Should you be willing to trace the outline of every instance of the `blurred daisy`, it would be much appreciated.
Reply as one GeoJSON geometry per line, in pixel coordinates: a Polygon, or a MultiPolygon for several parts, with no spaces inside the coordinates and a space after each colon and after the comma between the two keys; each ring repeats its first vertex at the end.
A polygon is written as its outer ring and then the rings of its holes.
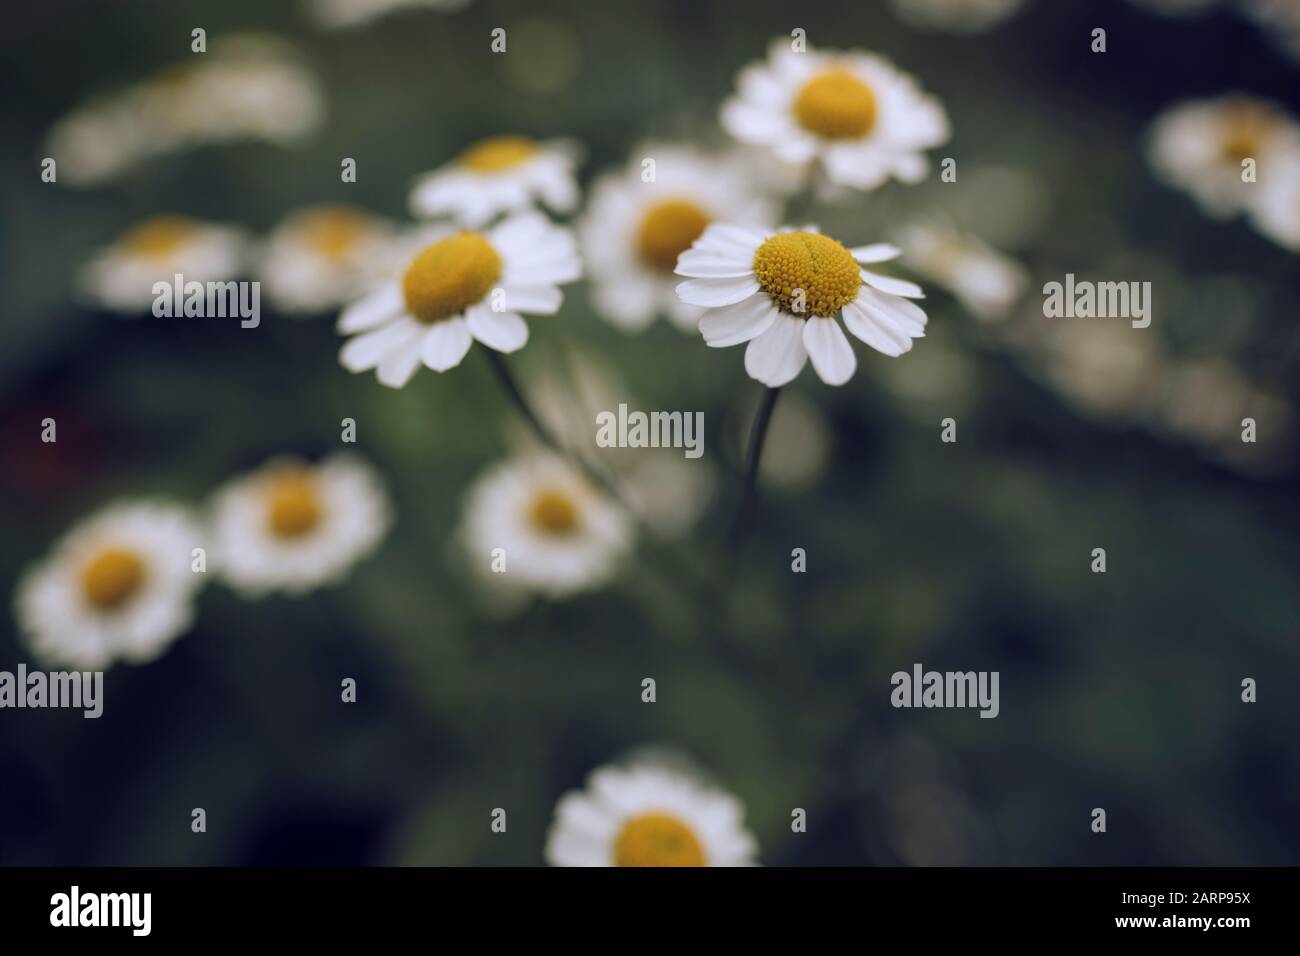
{"type": "Polygon", "coordinates": [[[1244,0],[1245,12],[1252,19],[1293,59],[1300,60],[1300,3],[1295,0],[1244,0]]]}
{"type": "Polygon", "coordinates": [[[897,239],[902,251],[902,261],[907,267],[951,292],[966,309],[981,320],[1002,319],[1028,287],[1029,273],[1020,263],[992,248],[977,237],[938,224],[915,224],[905,228],[897,239]]]}
{"type": "Polygon", "coordinates": [[[1294,252],[1300,253],[1300,155],[1296,161],[1276,170],[1260,183],[1260,190],[1251,210],[1253,222],[1258,231],[1274,242],[1294,252]]]}
{"type": "Polygon", "coordinates": [[[601,587],[611,579],[631,545],[633,530],[625,513],[570,466],[553,456],[539,454],[514,457],[489,469],[469,490],[460,536],[472,563],[486,582],[509,590],[538,593],[554,600],[601,587]],[[504,572],[490,572],[498,548],[504,553],[504,572]]]}
{"type": "Polygon", "coordinates": [[[308,0],[308,9],[312,19],[320,25],[331,28],[352,27],[379,18],[396,11],[422,9],[448,13],[457,11],[468,6],[471,0],[308,0]]]}
{"type": "Polygon", "coordinates": [[[1000,23],[1018,11],[1023,4],[1023,0],[892,0],[892,6],[900,19],[912,26],[923,29],[932,29],[955,33],[974,33],[986,30],[1000,23]]]}
{"type": "Polygon", "coordinates": [[[856,357],[836,318],[840,317],[850,332],[885,355],[898,356],[911,349],[913,339],[923,337],[927,315],[909,299],[924,297],[921,288],[912,282],[867,271],[859,263],[879,263],[895,258],[900,250],[884,243],[850,249],[832,238],[810,230],[764,233],[729,224],[712,224],[680,259],[676,273],[689,279],[676,287],[684,302],[706,308],[699,327],[709,347],[726,347],[747,342],[744,367],[751,377],[772,388],[793,381],[809,359],[820,378],[829,385],[844,385],[856,370],[856,357]]]}
{"type": "Polygon", "coordinates": [[[766,63],[751,64],[738,77],[739,95],[725,101],[720,116],[725,129],[742,142],[769,146],[783,162],[806,163],[818,157],[831,183],[860,189],[873,189],[892,177],[911,184],[925,177],[928,164],[923,152],[944,143],[950,134],[946,113],[937,100],[921,92],[914,80],[877,55],[861,52],[794,52],[785,37],[772,42],[766,63]]]}
{"type": "Polygon", "coordinates": [[[626,331],[643,330],[658,314],[666,314],[680,329],[694,331],[703,310],[682,302],[676,295],[673,272],[678,256],[689,248],[711,222],[720,220],[763,226],[772,223],[773,205],[753,195],[740,168],[684,148],[648,143],[632,157],[622,171],[600,177],[593,187],[589,209],[577,228],[595,307],[601,315],[626,331]],[[654,181],[643,181],[646,160],[654,160],[654,181]]]}
{"type": "Polygon", "coordinates": [[[1257,199],[1256,193],[1275,172],[1300,161],[1300,127],[1280,109],[1267,102],[1242,94],[1231,94],[1217,98],[1185,102],[1168,109],[1155,119],[1150,132],[1149,158],[1157,174],[1168,184],[1189,193],[1208,216],[1223,219],[1243,211],[1257,199]],[[1258,182],[1243,182],[1243,162],[1252,158],[1256,164],[1258,182]]]}
{"type": "Polygon", "coordinates": [[[203,582],[203,574],[193,570],[193,549],[205,545],[199,526],[185,509],[168,503],[130,500],[111,505],[78,524],[55,545],[51,554],[26,572],[20,580],[16,592],[16,619],[27,644],[41,659],[85,669],[102,669],[118,659],[139,663],[154,659],[191,626],[194,616],[193,598],[203,582]]]}
{"type": "Polygon", "coordinates": [[[645,761],[625,768],[606,765],[590,774],[585,791],[567,793],[558,802],[544,853],[549,864],[556,866],[621,867],[719,867],[755,865],[758,844],[743,824],[743,806],[732,796],[700,781],[696,776],[645,761]]]}
{"type": "Polygon", "coordinates": [[[417,179],[409,198],[412,214],[428,218],[451,216],[461,224],[471,228],[481,227],[500,214],[522,211],[540,203],[556,213],[569,213],[576,207],[579,195],[574,172],[581,152],[575,144],[566,140],[537,141],[523,136],[501,135],[478,141],[450,163],[417,179]]]}
{"type": "Polygon", "coordinates": [[[212,524],[215,553],[222,576],[239,592],[254,598],[276,590],[298,595],[338,581],[358,562],[373,552],[388,532],[391,521],[390,501],[375,470],[356,456],[339,454],[313,465],[292,459],[275,459],[248,474],[229,481],[214,495],[212,524]]]}
{"type": "Polygon", "coordinates": [[[243,231],[226,225],[212,224],[176,215],[161,215],[137,223],[91,259],[81,270],[79,284],[81,295],[90,302],[114,311],[130,314],[148,312],[156,298],[152,288],[157,281],[172,283],[176,274],[182,274],[185,281],[222,281],[235,278],[242,273],[245,265],[246,237],[243,231]]]}
{"type": "Polygon", "coordinates": [[[577,279],[581,270],[573,236],[534,212],[509,219],[484,233],[472,231],[449,232],[424,247],[406,267],[400,279],[387,284],[345,310],[338,321],[339,332],[354,336],[340,351],[340,362],[352,373],[376,369],[379,382],[394,388],[404,386],[421,363],[439,373],[459,365],[474,340],[506,354],[522,347],[528,340],[528,327],[519,313],[547,315],[557,312],[563,297],[557,285],[577,279]]]}
{"type": "Polygon", "coordinates": [[[262,256],[262,282],[271,301],[280,310],[291,313],[311,313],[341,306],[356,299],[375,283],[392,264],[392,237],[389,224],[351,205],[319,205],[296,211],[284,220],[267,239],[262,256]]]}

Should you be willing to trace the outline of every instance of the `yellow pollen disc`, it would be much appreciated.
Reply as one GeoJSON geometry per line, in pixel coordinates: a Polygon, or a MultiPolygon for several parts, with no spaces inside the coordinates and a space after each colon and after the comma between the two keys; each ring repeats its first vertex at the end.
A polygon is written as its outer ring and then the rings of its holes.
{"type": "Polygon", "coordinates": [[[1276,120],[1270,111],[1253,104],[1244,104],[1237,107],[1228,119],[1224,128],[1221,146],[1223,157],[1234,164],[1239,164],[1243,160],[1257,157],[1275,129],[1276,120]]]}
{"type": "Polygon", "coordinates": [[[84,595],[88,603],[99,610],[111,610],[122,606],[139,590],[145,579],[145,564],[135,552],[120,548],[110,548],[97,555],[82,569],[81,582],[84,595]]]}
{"type": "Polygon", "coordinates": [[[652,268],[669,272],[675,268],[678,257],[692,245],[710,223],[711,217],[697,204],[688,200],[674,199],[657,203],[648,208],[641,222],[637,238],[638,251],[643,261],[652,268]]]}
{"type": "Polygon", "coordinates": [[[571,496],[561,491],[553,489],[546,489],[537,494],[532,501],[529,512],[529,518],[534,527],[546,535],[555,536],[568,536],[577,530],[579,519],[578,509],[571,496]]]}
{"type": "Polygon", "coordinates": [[[870,88],[851,72],[843,69],[834,69],[820,74],[805,84],[795,99],[793,108],[796,119],[803,128],[821,137],[829,139],[855,139],[866,135],[873,128],[876,118],[876,99],[870,88]]]}
{"type": "Polygon", "coordinates": [[[831,317],[856,297],[861,286],[860,267],[847,248],[835,240],[817,233],[791,232],[776,235],[766,240],[756,251],[753,262],[756,281],[781,310],[793,315],[831,317]]]}
{"type": "Polygon", "coordinates": [[[120,240],[120,245],[131,254],[159,258],[172,254],[197,232],[194,222],[183,217],[173,216],[158,216],[140,223],[129,230],[120,240]]]}
{"type": "Polygon", "coordinates": [[[621,867],[701,867],[705,865],[705,856],[702,846],[691,829],[671,815],[660,813],[649,813],[632,818],[624,825],[614,844],[614,865],[621,867]]]}
{"type": "Polygon", "coordinates": [[[459,158],[460,165],[475,172],[484,173],[500,172],[517,166],[525,162],[538,152],[538,144],[528,137],[501,135],[481,140],[464,151],[459,158]]]}
{"type": "Polygon", "coordinates": [[[430,324],[452,317],[486,297],[502,274],[502,258],[484,236],[476,232],[464,231],[426,247],[408,267],[403,279],[403,289],[407,310],[419,321],[430,324]]]}
{"type": "Polygon", "coordinates": [[[346,257],[360,241],[370,236],[374,232],[368,217],[347,205],[317,207],[304,213],[298,221],[304,241],[315,252],[324,258],[337,261],[346,257]]]}
{"type": "Polygon", "coordinates": [[[266,520],[268,529],[276,537],[287,539],[299,538],[309,533],[318,526],[322,517],[322,508],[315,482],[306,468],[288,467],[270,477],[267,492],[266,520]]]}

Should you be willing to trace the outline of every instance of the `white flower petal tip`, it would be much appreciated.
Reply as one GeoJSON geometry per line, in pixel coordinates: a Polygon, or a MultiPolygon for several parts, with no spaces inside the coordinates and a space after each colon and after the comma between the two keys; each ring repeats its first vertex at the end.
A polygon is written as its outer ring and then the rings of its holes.
{"type": "Polygon", "coordinates": [[[896,258],[901,255],[902,250],[897,246],[887,243],[878,243],[851,249],[851,253],[858,262],[866,264],[885,262],[896,258]]]}
{"type": "Polygon", "coordinates": [[[704,307],[719,307],[733,304],[743,301],[759,291],[759,285],[752,275],[725,279],[691,279],[676,286],[676,293],[681,300],[689,304],[704,307]]]}
{"type": "Polygon", "coordinates": [[[802,340],[814,369],[826,385],[839,386],[849,381],[856,370],[856,360],[852,348],[835,319],[818,317],[808,320],[803,330],[802,340]]]}

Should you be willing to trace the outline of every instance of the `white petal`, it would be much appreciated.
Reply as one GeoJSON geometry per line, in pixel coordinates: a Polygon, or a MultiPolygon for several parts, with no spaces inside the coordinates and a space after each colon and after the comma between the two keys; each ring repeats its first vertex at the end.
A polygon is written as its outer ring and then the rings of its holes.
{"type": "Polygon", "coordinates": [[[518,350],[527,342],[529,334],[527,323],[517,314],[510,312],[494,312],[489,306],[479,305],[468,310],[466,317],[469,333],[478,341],[498,351],[508,353],[518,350]]]}
{"type": "Polygon", "coordinates": [[[676,292],[681,299],[690,304],[708,307],[717,307],[739,302],[759,291],[758,283],[751,276],[725,279],[692,279],[677,285],[676,292]]]}
{"type": "Polygon", "coordinates": [[[794,379],[802,369],[807,359],[807,353],[802,340],[804,321],[779,314],[768,330],[751,341],[746,349],[745,366],[747,373],[753,378],[770,387],[778,387],[794,379]]]}
{"type": "Polygon", "coordinates": [[[865,286],[860,289],[856,302],[870,315],[879,318],[913,338],[923,337],[928,319],[925,312],[911,300],[885,294],[865,286]]]}
{"type": "Polygon", "coordinates": [[[759,294],[739,303],[710,310],[700,319],[699,328],[707,344],[712,347],[726,347],[746,342],[767,331],[779,314],[777,309],[768,296],[759,294]]]}
{"type": "Polygon", "coordinates": [[[401,346],[390,351],[379,364],[377,370],[377,378],[380,383],[393,388],[401,388],[408,382],[420,364],[420,354],[419,343],[421,331],[417,330],[401,346]]]}
{"type": "Polygon", "coordinates": [[[856,360],[852,348],[842,330],[833,318],[815,317],[808,320],[803,331],[803,342],[815,370],[827,385],[842,385],[851,378],[856,368],[856,360]]]}
{"type": "Polygon", "coordinates": [[[404,308],[404,299],[400,283],[392,283],[370,294],[349,306],[341,314],[337,324],[337,330],[344,334],[351,334],[376,326],[400,313],[404,308]]]}
{"type": "Polygon", "coordinates": [[[349,340],[340,350],[340,362],[348,371],[359,372],[375,368],[390,351],[405,342],[417,329],[417,323],[406,315],[398,320],[374,330],[369,331],[349,340]]]}
{"type": "Polygon", "coordinates": [[[469,349],[473,340],[466,322],[463,318],[456,318],[435,323],[425,336],[421,347],[420,356],[425,365],[435,371],[445,371],[459,364],[469,349]]]}
{"type": "Polygon", "coordinates": [[[874,349],[892,357],[900,356],[912,347],[912,340],[903,332],[869,313],[856,301],[845,306],[842,313],[845,325],[852,334],[874,349]]]}
{"type": "Polygon", "coordinates": [[[678,258],[675,273],[683,277],[714,278],[738,277],[753,274],[753,256],[723,253],[703,249],[693,248],[685,251],[678,258]]]}
{"type": "Polygon", "coordinates": [[[880,275],[863,270],[861,276],[865,282],[876,289],[891,295],[913,298],[924,298],[924,292],[918,284],[909,281],[888,276],[880,275]]]}
{"type": "Polygon", "coordinates": [[[861,263],[874,263],[888,261],[898,257],[901,253],[900,248],[888,243],[877,243],[871,245],[856,247],[850,250],[854,258],[861,263]]]}
{"type": "Polygon", "coordinates": [[[509,310],[536,315],[550,315],[557,312],[562,302],[563,294],[557,287],[547,284],[526,285],[520,284],[510,284],[502,287],[505,294],[504,303],[509,310]]]}

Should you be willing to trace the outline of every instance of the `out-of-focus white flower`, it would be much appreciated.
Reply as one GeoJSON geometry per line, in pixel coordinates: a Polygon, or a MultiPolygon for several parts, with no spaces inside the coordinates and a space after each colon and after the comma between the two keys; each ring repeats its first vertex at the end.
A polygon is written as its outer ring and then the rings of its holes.
{"type": "Polygon", "coordinates": [[[891,0],[895,13],[905,22],[914,27],[956,33],[976,33],[992,28],[1017,12],[1025,0],[891,0]]]}
{"type": "Polygon", "coordinates": [[[839,52],[795,51],[787,37],[772,42],[767,60],[744,67],[738,78],[738,94],[724,102],[720,120],[729,133],[742,142],[769,147],[783,162],[799,164],[818,159],[831,183],[863,190],[876,188],[892,177],[911,184],[924,178],[929,164],[923,152],[944,143],[950,134],[947,116],[938,100],[923,93],[913,79],[877,55],[856,51],[839,52]]]}
{"type": "Polygon", "coordinates": [[[934,223],[917,223],[904,228],[897,237],[904,265],[949,291],[977,318],[992,321],[1001,320],[1028,286],[1029,274],[1023,265],[993,248],[974,235],[934,223]]]}
{"type": "Polygon", "coordinates": [[[1293,59],[1300,61],[1300,4],[1293,0],[1244,0],[1244,7],[1247,14],[1263,28],[1278,45],[1285,52],[1293,59]]]}
{"type": "Polygon", "coordinates": [[[603,587],[617,572],[620,562],[632,546],[633,530],[625,512],[566,463],[553,456],[539,453],[514,457],[492,467],[475,482],[468,493],[460,535],[471,562],[482,583],[511,592],[539,594],[554,600],[603,587]]]}
{"type": "Polygon", "coordinates": [[[1101,321],[1056,322],[1045,328],[1044,339],[1031,349],[1040,372],[1069,403],[1092,417],[1128,419],[1138,418],[1150,400],[1152,390],[1164,368],[1164,358],[1156,337],[1143,330],[1134,330],[1127,324],[1101,321]]]}
{"type": "Polygon", "coordinates": [[[309,314],[339,307],[357,299],[393,268],[393,235],[389,223],[350,205],[321,205],[304,208],[291,214],[268,237],[262,253],[261,279],[269,298],[276,308],[291,314],[309,314]]]}
{"type": "Polygon", "coordinates": [[[354,455],[339,454],[314,465],[288,458],[272,460],[254,471],[229,481],[213,495],[213,548],[222,577],[241,593],[255,598],[278,590],[297,595],[337,582],[379,545],[391,525],[391,508],[387,493],[373,468],[354,455]]]}
{"type": "Polygon", "coordinates": [[[1149,158],[1157,174],[1170,185],[1189,193],[1207,215],[1222,219],[1241,213],[1258,201],[1261,184],[1288,167],[1300,163],[1300,127],[1285,112],[1271,103],[1243,94],[1231,94],[1212,99],[1184,102],[1168,109],[1155,119],[1150,132],[1149,158]],[[1258,181],[1243,181],[1243,164],[1253,159],[1258,181]]]}
{"type": "Polygon", "coordinates": [[[1274,242],[1294,252],[1300,252],[1300,154],[1295,161],[1284,166],[1267,171],[1261,178],[1259,190],[1250,210],[1252,221],[1258,231],[1274,242]]]}
{"type": "Polygon", "coordinates": [[[243,273],[248,239],[242,230],[230,226],[207,223],[179,216],[161,215],[138,223],[96,254],[82,269],[79,278],[79,293],[91,303],[125,314],[148,312],[156,297],[153,291],[154,283],[162,281],[172,285],[176,274],[183,275],[185,282],[215,282],[233,279],[243,273]]]}
{"type": "Polygon", "coordinates": [[[724,347],[746,343],[745,368],[751,377],[772,388],[792,381],[810,359],[819,377],[829,385],[843,385],[856,371],[856,357],[836,318],[840,318],[853,335],[885,355],[898,356],[911,349],[913,339],[923,337],[927,315],[909,299],[924,297],[915,283],[865,270],[860,263],[881,263],[897,257],[899,249],[884,243],[850,249],[817,231],[761,232],[727,223],[715,223],[680,257],[676,273],[689,279],[676,288],[684,302],[706,308],[699,327],[709,347],[724,347]]]}
{"type": "Polygon", "coordinates": [[[674,270],[679,255],[686,251],[712,221],[727,221],[762,227],[772,224],[774,208],[750,189],[740,168],[685,147],[649,143],[633,154],[624,169],[598,178],[592,190],[589,209],[577,228],[594,304],[599,314],[627,332],[646,328],[658,314],[666,314],[679,328],[694,332],[703,310],[682,302],[675,294],[674,270]]]}
{"type": "Polygon", "coordinates": [[[567,793],[558,802],[546,846],[546,860],[553,866],[699,867],[751,866],[756,862],[757,842],[743,824],[744,806],[730,794],[704,783],[694,775],[647,761],[625,767],[605,766],[590,774],[585,790],[567,793]]]}
{"type": "Polygon", "coordinates": [[[406,384],[421,364],[441,373],[460,364],[474,340],[497,351],[511,353],[525,346],[530,332],[521,314],[554,315],[563,300],[559,285],[577,279],[582,271],[572,233],[554,225],[539,213],[525,213],[502,222],[486,232],[447,230],[411,259],[400,279],[387,283],[343,311],[338,323],[339,333],[353,336],[340,351],[340,363],[352,373],[375,369],[379,382],[398,389],[406,384]]]}
{"type": "Polygon", "coordinates": [[[523,211],[540,204],[556,213],[567,213],[576,208],[579,196],[575,173],[582,149],[569,140],[537,141],[524,136],[502,135],[478,141],[453,161],[417,179],[408,200],[413,215],[427,218],[450,217],[468,228],[480,228],[499,215],[523,211]]]}
{"type": "Polygon", "coordinates": [[[15,601],[17,622],[26,642],[41,659],[85,669],[102,669],[119,659],[139,664],[156,658],[193,623],[194,597],[205,577],[194,569],[193,549],[206,545],[200,528],[187,510],[167,502],[125,501],[108,506],[75,526],[55,546],[50,555],[28,570],[19,581],[15,601]]]}
{"type": "Polygon", "coordinates": [[[444,13],[452,13],[467,7],[473,0],[307,0],[307,7],[310,17],[319,25],[329,28],[341,28],[357,26],[400,10],[431,10],[444,13]]]}

